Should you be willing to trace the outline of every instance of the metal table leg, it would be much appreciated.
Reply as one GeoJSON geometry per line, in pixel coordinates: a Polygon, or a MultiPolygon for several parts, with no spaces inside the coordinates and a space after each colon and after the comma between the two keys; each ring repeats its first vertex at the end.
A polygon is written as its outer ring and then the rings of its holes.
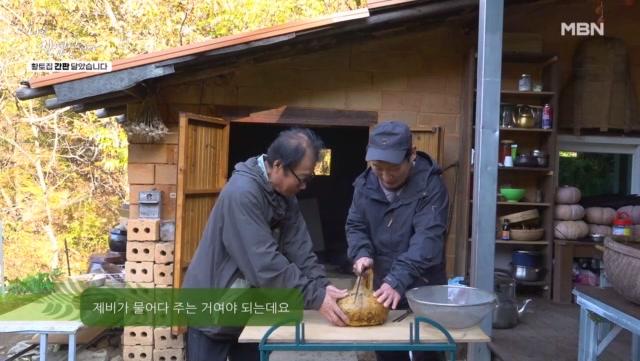
{"type": "Polygon", "coordinates": [[[633,334],[632,332],[632,339],[631,360],[634,361],[640,361],[640,335],[638,334],[633,334]]]}
{"type": "Polygon", "coordinates": [[[590,312],[586,309],[581,307],[580,311],[579,332],[579,340],[578,361],[596,361],[598,340],[597,337],[597,325],[590,317],[590,312]]]}
{"type": "Polygon", "coordinates": [[[442,351],[447,353],[450,361],[455,361],[457,346],[453,338],[447,330],[439,324],[434,321],[424,317],[415,317],[415,323],[410,323],[409,328],[409,337],[406,342],[375,343],[371,342],[339,343],[322,343],[306,342],[304,323],[293,321],[285,321],[277,324],[270,327],[262,338],[259,344],[260,358],[261,361],[268,361],[272,351],[375,351],[379,350],[392,351],[442,351]],[[420,341],[420,323],[427,323],[439,330],[446,338],[446,342],[431,343],[427,343],[420,341]],[[294,323],[295,331],[295,337],[293,341],[285,343],[281,342],[272,343],[268,342],[270,335],[277,329],[282,326],[294,323]]]}
{"type": "Polygon", "coordinates": [[[68,360],[71,361],[75,361],[76,359],[76,335],[75,333],[71,333],[69,334],[68,345],[68,360]]]}
{"type": "Polygon", "coordinates": [[[46,361],[47,351],[47,344],[48,334],[46,333],[41,333],[40,336],[40,361],[46,361]]]}

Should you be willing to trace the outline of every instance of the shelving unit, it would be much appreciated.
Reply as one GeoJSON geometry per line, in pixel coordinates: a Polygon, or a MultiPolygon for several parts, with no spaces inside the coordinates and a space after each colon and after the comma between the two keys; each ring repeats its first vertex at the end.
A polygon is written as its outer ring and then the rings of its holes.
{"type": "MultiPolygon", "coordinates": [[[[547,298],[551,298],[553,265],[553,219],[555,190],[557,182],[556,162],[558,94],[559,89],[558,56],[547,54],[504,53],[503,58],[503,73],[501,97],[501,103],[518,104],[540,107],[548,103],[553,107],[553,129],[500,127],[500,140],[511,140],[518,145],[518,154],[524,152],[529,153],[535,149],[544,151],[549,157],[548,167],[505,167],[496,165],[498,172],[498,188],[504,185],[525,189],[525,198],[519,202],[508,202],[502,199],[497,199],[497,218],[512,213],[535,209],[540,212],[539,225],[545,230],[543,239],[535,241],[496,240],[496,268],[504,268],[504,260],[515,250],[534,250],[542,252],[546,270],[544,278],[535,282],[518,282],[518,284],[542,291],[547,298]],[[531,91],[521,92],[516,90],[518,75],[523,73],[532,74],[534,83],[541,83],[543,87],[542,91],[531,91]]],[[[469,57],[467,70],[470,75],[467,85],[471,90],[467,95],[471,100],[466,103],[467,108],[465,112],[470,125],[462,139],[463,154],[469,156],[474,145],[475,133],[475,70],[476,56],[472,52],[469,57]]],[[[471,206],[473,201],[465,202],[461,223],[468,230],[468,237],[471,233],[471,206]]],[[[470,161],[466,165],[466,190],[465,199],[471,199],[473,176],[473,166],[470,161]]],[[[500,225],[496,225],[496,234],[500,225]]]]}

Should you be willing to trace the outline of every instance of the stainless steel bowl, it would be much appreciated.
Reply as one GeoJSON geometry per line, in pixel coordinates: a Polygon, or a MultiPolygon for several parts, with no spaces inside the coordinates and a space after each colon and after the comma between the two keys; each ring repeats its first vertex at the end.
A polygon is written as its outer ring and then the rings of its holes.
{"type": "Polygon", "coordinates": [[[406,292],[406,296],[412,311],[417,315],[429,318],[437,322],[446,328],[451,329],[458,329],[471,327],[477,324],[495,308],[496,297],[494,293],[470,287],[449,285],[442,285],[440,286],[426,286],[414,288],[406,292]]]}
{"type": "Polygon", "coordinates": [[[521,281],[529,281],[527,282],[537,281],[541,279],[544,271],[542,268],[538,268],[518,265],[512,265],[512,273],[515,279],[521,281]]]}

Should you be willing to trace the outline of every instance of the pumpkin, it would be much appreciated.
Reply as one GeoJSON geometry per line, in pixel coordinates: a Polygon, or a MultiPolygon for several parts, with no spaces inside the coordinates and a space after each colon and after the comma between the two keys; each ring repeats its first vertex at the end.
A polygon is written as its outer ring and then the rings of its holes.
{"type": "Polygon", "coordinates": [[[631,218],[634,224],[640,224],[640,205],[635,205],[637,206],[625,206],[618,209],[619,212],[624,212],[628,214],[631,218]]]}
{"type": "Polygon", "coordinates": [[[590,224],[589,225],[589,232],[592,234],[598,234],[608,236],[612,234],[612,227],[606,225],[590,224]]]}
{"type": "Polygon", "coordinates": [[[554,224],[554,234],[557,239],[576,239],[584,237],[589,234],[589,226],[583,221],[556,221],[554,224]]]}
{"type": "Polygon", "coordinates": [[[349,293],[347,297],[340,299],[337,303],[348,318],[348,326],[371,326],[383,324],[388,316],[389,309],[377,301],[373,294],[373,271],[369,270],[361,276],[359,288],[357,282],[349,293]]]}
{"type": "Polygon", "coordinates": [[[562,204],[555,207],[555,219],[562,220],[579,220],[583,218],[585,213],[584,209],[581,205],[577,204],[562,204]]]}
{"type": "Polygon", "coordinates": [[[556,202],[560,204],[575,204],[579,202],[581,198],[581,192],[578,188],[569,186],[562,186],[557,189],[556,194],[556,202]]]}
{"type": "Polygon", "coordinates": [[[611,225],[616,215],[616,211],[612,208],[602,207],[590,207],[585,210],[586,216],[586,220],[588,223],[604,225],[611,225]]]}

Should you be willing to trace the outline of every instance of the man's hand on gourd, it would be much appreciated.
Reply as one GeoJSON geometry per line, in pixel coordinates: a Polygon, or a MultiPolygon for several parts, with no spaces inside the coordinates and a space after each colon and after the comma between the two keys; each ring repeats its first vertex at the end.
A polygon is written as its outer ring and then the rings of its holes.
{"type": "Polygon", "coordinates": [[[356,275],[361,275],[364,271],[373,267],[373,259],[368,257],[362,257],[357,259],[353,266],[353,270],[356,275]]]}
{"type": "Polygon", "coordinates": [[[384,307],[389,308],[396,309],[401,297],[400,293],[399,293],[387,283],[383,283],[379,289],[374,292],[374,295],[380,303],[384,305],[384,307]]]}
{"type": "Polygon", "coordinates": [[[325,297],[321,306],[319,310],[322,315],[328,320],[335,325],[340,326],[344,326],[347,324],[348,320],[347,316],[344,313],[337,305],[337,300],[345,297],[348,295],[348,291],[345,289],[339,289],[332,285],[328,285],[325,290],[325,297]]]}

